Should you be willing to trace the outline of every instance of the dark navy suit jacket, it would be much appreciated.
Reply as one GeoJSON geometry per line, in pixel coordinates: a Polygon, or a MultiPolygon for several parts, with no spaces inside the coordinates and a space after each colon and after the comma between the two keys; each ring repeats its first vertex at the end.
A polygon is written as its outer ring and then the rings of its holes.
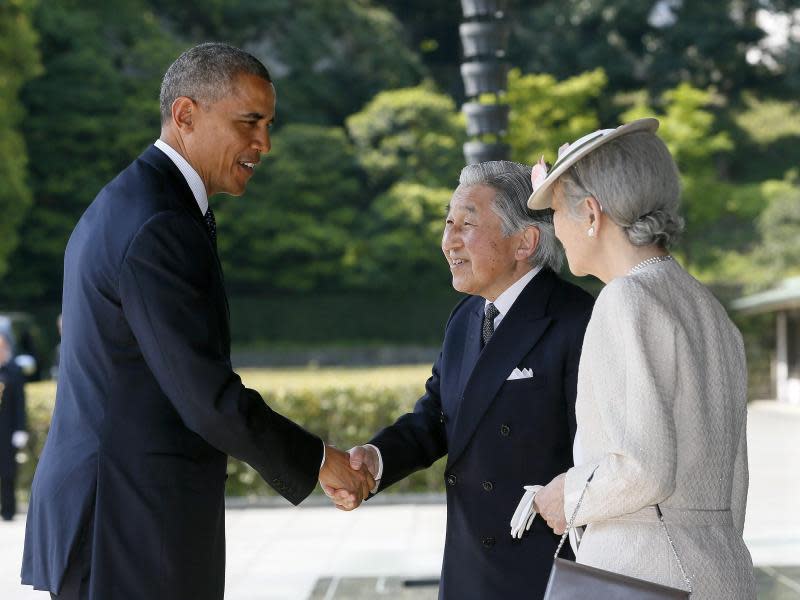
{"type": "Polygon", "coordinates": [[[63,333],[57,397],[50,432],[34,478],[28,515],[22,571],[23,583],[58,593],[72,551],[86,538],[92,546],[90,596],[94,600],[219,600],[224,590],[224,493],[227,454],[250,463],[271,486],[295,504],[312,492],[318,478],[322,449],[321,440],[270,409],[255,391],[245,388],[231,367],[228,309],[221,268],[198,206],[183,176],[167,156],[152,146],[102,190],[78,222],[66,249],[63,302],[63,333]]]}
{"type": "Polygon", "coordinates": [[[545,484],[572,465],[572,444],[576,427],[574,410],[580,349],[593,304],[591,295],[559,278],[551,270],[543,270],[525,287],[483,350],[480,339],[485,300],[474,296],[466,298],[455,309],[447,324],[442,350],[426,385],[426,392],[411,412],[378,434],[371,442],[380,449],[384,464],[380,490],[447,455],[445,479],[447,494],[447,524],[440,598],[451,600],[485,600],[493,598],[541,598],[544,593],[558,539],[539,516],[521,541],[511,538],[509,522],[527,484],[545,484]],[[533,378],[506,380],[514,368],[531,368],[533,378]]]}

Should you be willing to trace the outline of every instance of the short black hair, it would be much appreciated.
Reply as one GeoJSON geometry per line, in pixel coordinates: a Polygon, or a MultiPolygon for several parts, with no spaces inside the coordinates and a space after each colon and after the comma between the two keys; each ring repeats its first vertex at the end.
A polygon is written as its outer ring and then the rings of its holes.
{"type": "Polygon", "coordinates": [[[206,42],[193,47],[182,53],[167,70],[163,78],[160,91],[160,108],[162,125],[170,120],[172,103],[179,97],[185,96],[197,101],[212,103],[217,101],[230,92],[230,85],[236,77],[242,74],[250,74],[258,76],[268,82],[272,82],[271,76],[265,65],[252,55],[240,49],[224,43],[214,42],[206,42]]]}

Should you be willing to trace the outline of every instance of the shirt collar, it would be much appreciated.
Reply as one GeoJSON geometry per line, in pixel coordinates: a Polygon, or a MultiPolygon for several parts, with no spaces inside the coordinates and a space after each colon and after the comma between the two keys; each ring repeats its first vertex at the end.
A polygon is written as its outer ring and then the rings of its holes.
{"type": "MultiPolygon", "coordinates": [[[[542,266],[538,265],[525,274],[498,296],[493,303],[499,312],[499,316],[505,316],[508,312],[522,291],[527,285],[541,270],[542,266]]],[[[485,308],[491,301],[485,300],[485,308]]]]}
{"type": "Polygon", "coordinates": [[[157,139],[153,144],[158,148],[174,163],[186,180],[203,215],[207,212],[209,205],[206,188],[199,175],[183,156],[161,139],[157,139]]]}

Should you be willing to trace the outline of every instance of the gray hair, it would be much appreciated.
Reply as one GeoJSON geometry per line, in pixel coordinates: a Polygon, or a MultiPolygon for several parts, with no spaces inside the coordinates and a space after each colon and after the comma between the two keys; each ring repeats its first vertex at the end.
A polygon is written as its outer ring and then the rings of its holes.
{"type": "Polygon", "coordinates": [[[680,195],[681,191],[678,170],[665,144],[655,135],[649,132],[638,132],[619,137],[589,153],[574,164],[558,180],[569,208],[573,215],[577,215],[580,203],[588,196],[594,197],[608,216],[625,231],[630,242],[637,246],[657,245],[665,249],[673,244],[683,229],[684,221],[679,214],[680,195]]]}
{"type": "Polygon", "coordinates": [[[532,226],[539,230],[539,243],[528,261],[534,266],[541,265],[557,272],[561,269],[563,258],[553,227],[553,211],[549,209],[541,210],[532,210],[527,207],[527,200],[532,192],[531,175],[531,167],[510,161],[490,161],[463,167],[459,179],[459,187],[482,185],[490,187],[496,192],[492,209],[501,220],[503,235],[507,237],[532,226]]]}
{"type": "Polygon", "coordinates": [[[179,97],[186,96],[197,102],[213,103],[230,93],[232,83],[238,75],[245,74],[256,75],[268,82],[272,81],[269,71],[260,61],[245,51],[223,43],[210,42],[200,44],[182,53],[167,70],[162,81],[160,93],[160,108],[162,125],[170,120],[172,103],[179,97]]]}

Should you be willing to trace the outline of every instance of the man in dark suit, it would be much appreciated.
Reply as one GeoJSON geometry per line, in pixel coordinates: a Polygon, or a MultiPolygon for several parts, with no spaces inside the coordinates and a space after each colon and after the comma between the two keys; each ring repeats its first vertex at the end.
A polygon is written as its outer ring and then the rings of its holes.
{"type": "Polygon", "coordinates": [[[27,442],[24,387],[24,375],[14,362],[11,341],[4,333],[0,333],[0,514],[5,521],[11,520],[16,513],[15,487],[17,470],[16,455],[18,449],[24,447],[27,442]]]}
{"type": "Polygon", "coordinates": [[[125,600],[219,600],[224,593],[224,490],[227,454],[248,462],[278,492],[296,505],[310,493],[317,482],[339,481],[359,501],[375,482],[350,468],[348,454],[325,446],[319,438],[267,407],[257,392],[246,388],[231,368],[228,307],[216,245],[216,225],[207,197],[217,193],[242,194],[261,156],[270,150],[269,130],[275,113],[275,92],[267,69],[250,54],[223,44],[202,44],[182,54],[165,74],[160,95],[162,126],[160,138],[98,194],[73,231],[66,250],[63,301],[63,332],[57,397],[50,432],[34,478],[26,532],[21,580],[60,599],[125,600]]]}
{"type": "MultiPolygon", "coordinates": [[[[558,539],[540,518],[520,540],[511,537],[509,523],[527,484],[545,484],[571,464],[575,427],[574,407],[579,359],[583,336],[594,303],[590,295],[555,275],[562,262],[549,211],[530,211],[526,204],[531,191],[531,168],[504,160],[465,167],[449,207],[441,246],[451,270],[453,288],[469,295],[458,304],[447,322],[442,349],[415,409],[376,435],[369,444],[351,449],[353,467],[365,465],[379,482],[376,491],[382,491],[395,482],[447,455],[445,479],[447,494],[447,530],[439,597],[445,599],[535,598],[543,596],[558,539]]],[[[349,498],[347,493],[325,488],[334,501],[349,498]]]]}

